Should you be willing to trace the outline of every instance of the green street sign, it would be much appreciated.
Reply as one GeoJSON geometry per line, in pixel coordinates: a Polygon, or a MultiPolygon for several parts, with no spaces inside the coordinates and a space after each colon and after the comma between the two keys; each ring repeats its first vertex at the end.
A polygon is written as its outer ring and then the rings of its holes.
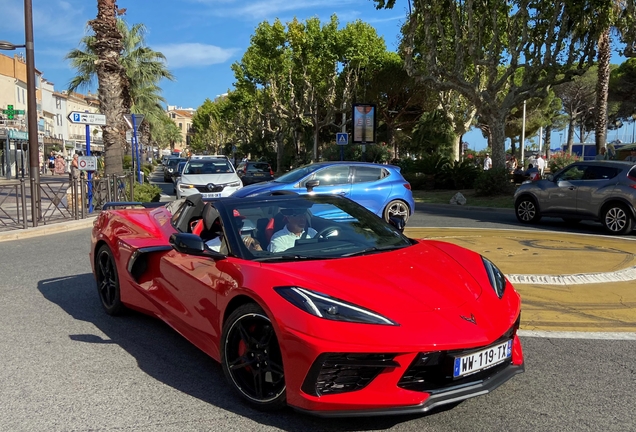
{"type": "Polygon", "coordinates": [[[6,115],[8,120],[13,120],[15,119],[15,115],[23,115],[25,114],[25,110],[14,110],[13,105],[7,105],[7,109],[2,111],[3,114],[6,115]]]}

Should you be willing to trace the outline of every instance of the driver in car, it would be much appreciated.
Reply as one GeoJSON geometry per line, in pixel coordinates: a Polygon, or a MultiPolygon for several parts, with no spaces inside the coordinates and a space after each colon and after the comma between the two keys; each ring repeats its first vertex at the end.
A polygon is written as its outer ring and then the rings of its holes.
{"type": "Polygon", "coordinates": [[[316,236],[317,231],[310,227],[306,229],[307,221],[306,213],[305,209],[291,208],[293,209],[282,209],[281,213],[287,217],[287,223],[284,228],[275,233],[272,237],[267,251],[274,252],[281,252],[286,250],[295,246],[295,241],[301,239],[312,238],[316,236]]]}

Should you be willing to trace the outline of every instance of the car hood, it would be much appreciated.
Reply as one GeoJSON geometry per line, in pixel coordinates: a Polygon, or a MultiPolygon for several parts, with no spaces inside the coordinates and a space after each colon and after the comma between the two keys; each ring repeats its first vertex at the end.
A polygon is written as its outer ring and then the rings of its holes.
{"type": "Polygon", "coordinates": [[[239,177],[234,173],[223,173],[221,174],[201,174],[197,175],[193,174],[181,174],[181,183],[186,184],[202,185],[206,185],[210,183],[217,184],[225,184],[240,181],[239,177]]]}
{"type": "Polygon", "coordinates": [[[264,182],[246,186],[236,192],[231,196],[240,198],[255,194],[259,194],[281,189],[286,186],[286,184],[273,181],[267,181],[269,182],[264,182]]]}
{"type": "MultiPolygon", "coordinates": [[[[458,308],[467,303],[473,302],[480,297],[482,290],[481,286],[467,270],[449,255],[433,245],[424,242],[400,250],[357,257],[327,260],[272,264],[263,262],[263,266],[279,274],[271,279],[284,280],[288,285],[298,286],[326,294],[390,316],[406,312],[438,311],[458,308]]],[[[482,264],[473,270],[486,273],[482,264]]]]}

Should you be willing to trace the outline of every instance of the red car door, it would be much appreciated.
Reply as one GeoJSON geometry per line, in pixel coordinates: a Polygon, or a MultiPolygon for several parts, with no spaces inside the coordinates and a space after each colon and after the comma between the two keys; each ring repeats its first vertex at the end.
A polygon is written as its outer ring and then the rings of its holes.
{"type": "Polygon", "coordinates": [[[225,260],[217,262],[210,258],[188,255],[174,251],[161,258],[160,269],[161,279],[157,281],[163,292],[155,294],[156,300],[161,303],[165,319],[178,331],[185,337],[204,351],[216,358],[218,354],[218,342],[221,330],[218,324],[220,322],[217,301],[218,294],[236,286],[236,281],[225,272],[223,267],[233,266],[225,260]]]}

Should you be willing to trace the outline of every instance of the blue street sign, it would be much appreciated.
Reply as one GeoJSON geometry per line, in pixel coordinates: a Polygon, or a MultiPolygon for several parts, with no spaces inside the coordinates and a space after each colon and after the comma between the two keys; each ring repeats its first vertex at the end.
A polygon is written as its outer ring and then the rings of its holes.
{"type": "Polygon", "coordinates": [[[347,145],[348,143],[348,133],[337,133],[336,136],[336,141],[337,145],[347,145]]]}

